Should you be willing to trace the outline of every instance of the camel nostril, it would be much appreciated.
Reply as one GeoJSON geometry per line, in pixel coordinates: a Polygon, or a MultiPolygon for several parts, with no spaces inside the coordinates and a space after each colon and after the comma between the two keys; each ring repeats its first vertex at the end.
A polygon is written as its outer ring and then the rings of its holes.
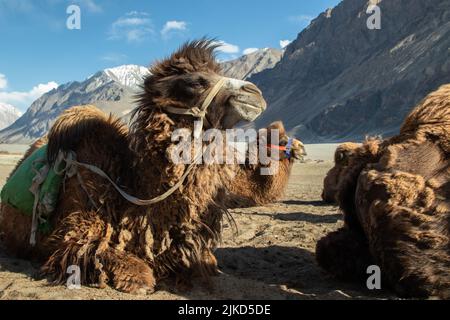
{"type": "Polygon", "coordinates": [[[249,83],[242,86],[242,90],[243,90],[249,93],[260,95],[262,95],[262,93],[257,86],[251,83],[249,83]]]}

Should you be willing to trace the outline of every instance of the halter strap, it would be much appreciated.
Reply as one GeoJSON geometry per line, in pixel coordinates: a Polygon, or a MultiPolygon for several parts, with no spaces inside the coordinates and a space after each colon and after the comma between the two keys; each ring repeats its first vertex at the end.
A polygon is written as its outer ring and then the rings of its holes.
{"type": "Polygon", "coordinates": [[[273,149],[282,151],[286,151],[286,146],[284,146],[269,144],[271,145],[266,146],[270,149],[273,149]]]}
{"type": "Polygon", "coordinates": [[[291,156],[291,152],[294,138],[290,138],[289,137],[288,142],[286,146],[285,155],[286,153],[287,158],[290,158],[291,156]]]}
{"type": "Polygon", "coordinates": [[[202,119],[206,116],[206,113],[208,108],[214,99],[220,91],[228,79],[222,76],[219,81],[212,87],[207,96],[200,107],[196,106],[189,109],[180,108],[176,107],[168,106],[163,109],[171,113],[183,115],[190,115],[202,119]]]}
{"type": "Polygon", "coordinates": [[[287,158],[290,158],[291,156],[291,152],[294,138],[289,138],[287,143],[286,146],[275,145],[271,144],[267,146],[267,148],[272,149],[278,150],[280,151],[284,151],[287,158]]]}
{"type": "Polygon", "coordinates": [[[221,77],[217,83],[212,87],[207,96],[200,107],[194,107],[187,109],[169,106],[165,107],[165,110],[169,112],[174,114],[185,115],[189,115],[198,118],[200,122],[200,126],[195,130],[194,135],[196,139],[200,138],[203,128],[205,120],[207,121],[206,116],[207,110],[210,105],[214,99],[220,91],[228,79],[225,77],[221,77]]]}

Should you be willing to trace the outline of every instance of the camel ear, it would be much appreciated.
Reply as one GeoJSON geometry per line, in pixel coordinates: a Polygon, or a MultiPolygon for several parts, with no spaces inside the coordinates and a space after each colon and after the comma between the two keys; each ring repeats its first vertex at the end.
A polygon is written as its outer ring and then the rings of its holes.
{"type": "Polygon", "coordinates": [[[286,135],[286,131],[284,126],[282,122],[283,121],[277,121],[272,123],[266,128],[269,130],[275,130],[275,129],[279,130],[280,136],[286,135]]]}

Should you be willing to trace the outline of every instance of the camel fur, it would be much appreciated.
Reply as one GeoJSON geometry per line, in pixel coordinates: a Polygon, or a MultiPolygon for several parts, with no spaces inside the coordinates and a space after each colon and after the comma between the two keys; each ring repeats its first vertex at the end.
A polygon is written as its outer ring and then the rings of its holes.
{"type": "Polygon", "coordinates": [[[449,164],[450,146],[450,83],[427,96],[411,113],[404,122],[399,135],[379,143],[373,152],[366,152],[365,156],[360,156],[362,151],[371,149],[370,143],[364,143],[357,155],[351,157],[341,176],[336,197],[345,219],[345,226],[337,232],[331,233],[317,243],[317,260],[324,269],[341,278],[363,281],[367,279],[366,269],[370,265],[377,265],[381,268],[383,283],[402,297],[435,297],[450,299],[450,168],[449,164]]]}

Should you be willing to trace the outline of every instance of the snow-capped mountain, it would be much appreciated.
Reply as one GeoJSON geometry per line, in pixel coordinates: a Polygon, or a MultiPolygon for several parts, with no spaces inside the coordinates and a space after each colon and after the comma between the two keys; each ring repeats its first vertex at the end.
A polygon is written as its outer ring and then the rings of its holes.
{"type": "Polygon", "coordinates": [[[9,126],[15,122],[22,114],[18,109],[13,106],[12,105],[0,102],[0,130],[5,128],[9,126]]]}
{"type": "Polygon", "coordinates": [[[139,85],[142,81],[143,76],[148,75],[149,73],[148,69],[142,66],[134,65],[125,65],[114,68],[106,69],[103,71],[108,77],[121,84],[125,86],[131,87],[135,87],[139,85]]]}
{"type": "Polygon", "coordinates": [[[230,61],[222,63],[223,72],[226,76],[234,78],[243,79],[241,80],[247,79],[253,75],[258,73],[264,70],[273,68],[281,59],[283,54],[283,51],[277,49],[269,48],[265,48],[243,56],[237,59],[230,61]]]}
{"type": "Polygon", "coordinates": [[[95,74],[84,81],[80,82],[71,82],[64,84],[53,90],[45,94],[33,103],[27,111],[15,122],[7,128],[0,131],[0,143],[29,143],[33,141],[46,133],[59,115],[63,111],[70,107],[78,105],[93,104],[106,112],[111,112],[121,117],[130,112],[133,108],[133,95],[137,92],[139,84],[143,81],[144,77],[149,74],[148,69],[140,66],[130,65],[120,66],[120,67],[103,70],[95,74]]]}

